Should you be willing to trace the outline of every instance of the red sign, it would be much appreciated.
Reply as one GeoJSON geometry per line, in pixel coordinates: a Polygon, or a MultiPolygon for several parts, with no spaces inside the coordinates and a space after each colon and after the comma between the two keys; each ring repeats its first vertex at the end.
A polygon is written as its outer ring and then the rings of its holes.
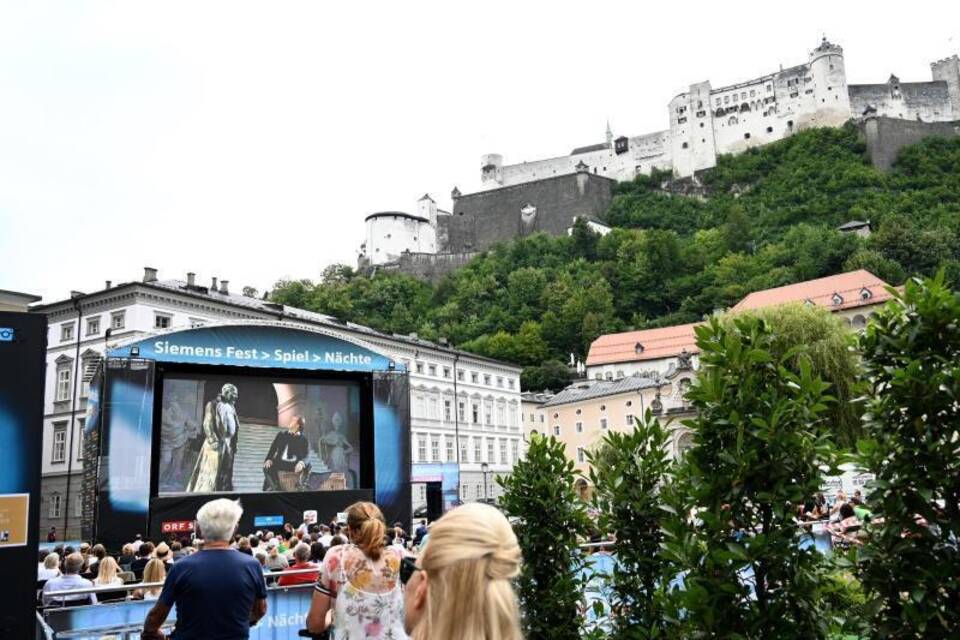
{"type": "Polygon", "coordinates": [[[161,523],[161,533],[167,534],[168,533],[173,533],[190,532],[194,531],[194,521],[190,520],[191,521],[166,521],[161,523]]]}

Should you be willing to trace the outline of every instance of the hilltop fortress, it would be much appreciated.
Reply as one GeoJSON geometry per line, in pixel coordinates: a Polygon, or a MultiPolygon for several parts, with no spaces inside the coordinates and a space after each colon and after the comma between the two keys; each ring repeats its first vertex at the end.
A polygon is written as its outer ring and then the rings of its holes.
{"type": "Polygon", "coordinates": [[[608,124],[605,141],[573,150],[569,155],[515,164],[504,164],[502,156],[494,153],[481,157],[481,191],[469,195],[452,190],[453,212],[439,210],[428,194],[418,202],[418,215],[395,212],[376,213],[367,217],[366,243],[361,247],[360,267],[395,269],[432,279],[460,265],[491,245],[535,232],[564,233],[577,217],[584,217],[602,232],[603,226],[596,218],[610,203],[614,181],[626,181],[655,170],[671,172],[675,178],[695,178],[698,171],[716,166],[717,155],[738,153],[788,137],[795,132],[812,127],[840,126],[852,118],[864,127],[871,156],[879,167],[888,167],[897,149],[926,135],[957,135],[956,121],[960,121],[960,59],[957,55],[931,63],[931,81],[902,83],[894,74],[883,84],[848,85],[842,48],[824,39],[809,55],[806,63],[732,85],[715,88],[707,81],[696,83],[668,103],[669,129],[646,134],[615,137],[608,124]]]}

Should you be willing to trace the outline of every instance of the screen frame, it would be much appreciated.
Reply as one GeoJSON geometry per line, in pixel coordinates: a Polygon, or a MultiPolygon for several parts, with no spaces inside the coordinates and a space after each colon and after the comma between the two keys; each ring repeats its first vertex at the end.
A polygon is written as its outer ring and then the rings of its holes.
{"type": "MultiPolygon", "coordinates": [[[[223,497],[238,497],[251,494],[251,492],[219,492],[171,495],[159,493],[159,475],[161,430],[164,384],[166,376],[232,376],[248,378],[296,380],[309,384],[322,384],[326,382],[341,382],[354,383],[359,386],[360,399],[359,406],[359,447],[360,454],[359,485],[353,489],[370,490],[375,489],[375,449],[373,381],[372,372],[346,372],[326,370],[307,370],[234,366],[157,362],[155,368],[155,380],[153,414],[152,450],[150,472],[150,493],[151,501],[156,498],[169,499],[185,496],[208,496],[212,499],[223,497]]],[[[298,491],[294,492],[252,492],[256,495],[332,493],[338,491],[298,491]]]]}

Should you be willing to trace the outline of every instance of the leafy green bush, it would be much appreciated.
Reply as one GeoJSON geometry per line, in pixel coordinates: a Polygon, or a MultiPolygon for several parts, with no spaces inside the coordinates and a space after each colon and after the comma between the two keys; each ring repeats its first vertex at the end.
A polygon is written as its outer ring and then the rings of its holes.
{"type": "Polygon", "coordinates": [[[670,434],[648,410],[643,419],[638,421],[630,433],[607,432],[597,450],[587,454],[591,465],[590,480],[594,486],[593,503],[599,514],[599,525],[602,531],[615,534],[617,566],[612,578],[612,639],[653,638],[664,636],[666,622],[663,600],[672,575],[672,568],[661,553],[663,538],[661,522],[666,514],[660,494],[671,474],[672,460],[669,450],[670,434]]]}
{"type": "Polygon", "coordinates": [[[578,537],[586,534],[588,527],[586,510],[576,491],[574,465],[565,455],[564,445],[552,437],[534,436],[530,442],[526,457],[515,465],[511,475],[497,478],[504,490],[500,504],[510,518],[516,518],[514,528],[525,560],[517,584],[523,617],[524,633],[526,640],[578,640],[583,622],[581,614],[583,580],[581,573],[583,561],[578,552],[578,537]]]}
{"type": "Polygon", "coordinates": [[[701,371],[687,396],[699,415],[686,423],[693,431],[694,445],[686,454],[678,470],[676,517],[665,526],[670,538],[664,546],[670,558],[686,570],[683,589],[676,590],[673,616],[685,637],[818,638],[826,636],[827,626],[821,615],[817,581],[819,552],[799,546],[801,531],[795,522],[795,508],[821,489],[821,465],[831,463],[831,448],[818,426],[828,407],[827,384],[813,374],[808,358],[795,359],[796,349],[775,357],[775,338],[767,321],[749,315],[736,317],[727,325],[714,316],[707,325],[697,328],[697,343],[701,351],[701,371]]]}
{"type": "Polygon", "coordinates": [[[867,501],[871,510],[882,515],[882,524],[872,527],[870,539],[862,554],[864,585],[877,604],[874,633],[878,638],[960,637],[960,420],[960,294],[944,286],[942,274],[932,281],[909,280],[904,290],[878,314],[861,339],[867,376],[871,385],[866,423],[869,438],[860,443],[863,464],[877,476],[867,501]]]}

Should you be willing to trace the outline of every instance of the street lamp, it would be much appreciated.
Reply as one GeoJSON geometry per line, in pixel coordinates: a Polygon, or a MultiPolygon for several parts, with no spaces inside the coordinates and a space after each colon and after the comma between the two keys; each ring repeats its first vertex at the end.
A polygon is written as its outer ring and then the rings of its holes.
{"type": "Polygon", "coordinates": [[[488,489],[488,482],[489,464],[484,461],[481,465],[481,470],[483,474],[484,480],[484,502],[487,502],[489,500],[488,489]]]}

